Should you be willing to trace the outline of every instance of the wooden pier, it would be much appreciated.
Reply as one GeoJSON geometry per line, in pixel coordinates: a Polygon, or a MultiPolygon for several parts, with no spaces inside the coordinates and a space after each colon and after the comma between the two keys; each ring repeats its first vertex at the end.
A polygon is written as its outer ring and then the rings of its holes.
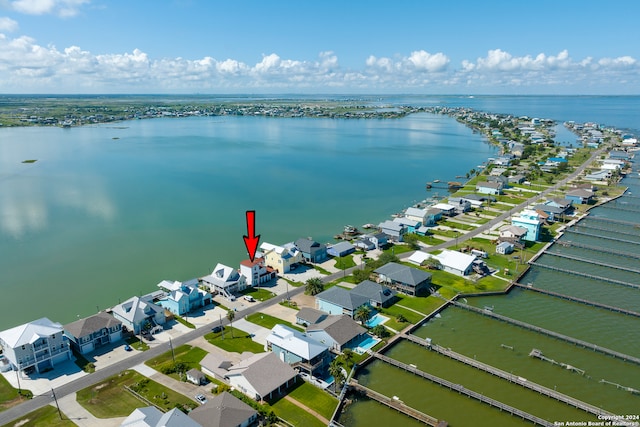
{"type": "Polygon", "coordinates": [[[412,335],[405,335],[406,339],[452,359],[486,372],[503,379],[552,398],[589,413],[596,415],[612,415],[612,414],[600,408],[558,392],[505,371],[455,352],[451,350],[412,335]]]}
{"type": "Polygon", "coordinates": [[[566,229],[564,233],[572,233],[580,235],[584,235],[606,240],[631,244],[640,245],[640,242],[636,241],[629,240],[610,237],[606,236],[596,235],[579,231],[570,229],[566,229]]]}
{"type": "Polygon", "coordinates": [[[400,400],[396,398],[391,398],[384,395],[359,384],[354,378],[349,383],[350,387],[364,394],[368,397],[386,406],[396,410],[414,419],[431,426],[438,427],[446,427],[449,423],[437,419],[417,410],[405,404],[400,400]]]}
{"type": "Polygon", "coordinates": [[[640,313],[633,311],[588,300],[544,289],[518,283],[513,283],[513,286],[516,286],[520,288],[529,290],[555,297],[583,304],[616,312],[636,317],[640,317],[640,313]]]}
{"type": "Polygon", "coordinates": [[[572,241],[559,241],[556,242],[562,246],[574,247],[615,255],[622,256],[630,258],[640,259],[640,254],[634,254],[627,251],[621,251],[609,248],[601,247],[594,246],[576,242],[572,241]]]}
{"type": "Polygon", "coordinates": [[[597,227],[587,224],[579,223],[574,227],[579,229],[584,228],[590,230],[594,230],[607,232],[619,234],[623,235],[628,236],[640,237],[640,234],[621,231],[609,229],[605,228],[597,227]]]}
{"type": "Polygon", "coordinates": [[[606,263],[598,262],[593,260],[565,254],[554,252],[546,252],[547,255],[558,257],[575,261],[582,262],[605,267],[617,270],[634,273],[640,274],[640,269],[636,269],[628,267],[624,267],[606,263]]]}
{"type": "Polygon", "coordinates": [[[590,215],[586,217],[586,221],[597,221],[610,223],[626,225],[633,226],[640,226],[640,224],[635,222],[627,221],[623,220],[611,219],[602,217],[594,216],[590,215]]]}
{"type": "Polygon", "coordinates": [[[514,415],[538,425],[552,427],[554,424],[543,419],[528,413],[476,392],[468,389],[461,385],[457,384],[420,370],[415,367],[398,361],[378,353],[371,352],[372,356],[394,366],[419,376],[451,390],[467,396],[514,415]]]}
{"type": "Polygon", "coordinates": [[[627,208],[615,205],[609,204],[604,204],[600,206],[603,208],[614,210],[630,212],[638,212],[637,209],[629,208],[627,208]]]}
{"type": "Polygon", "coordinates": [[[616,284],[634,288],[640,289],[640,284],[636,284],[606,277],[593,275],[576,271],[547,265],[533,262],[530,262],[530,264],[535,266],[569,274],[601,281],[616,284]]]}
{"type": "Polygon", "coordinates": [[[558,362],[552,359],[545,356],[544,355],[541,350],[536,349],[532,349],[528,356],[533,357],[539,359],[561,367],[565,369],[573,371],[578,373],[584,377],[585,371],[580,369],[568,364],[562,362],[558,362]]]}
{"type": "Polygon", "coordinates": [[[451,304],[461,308],[518,326],[539,333],[568,342],[581,347],[585,348],[626,361],[640,365],[640,358],[635,357],[600,346],[562,334],[549,330],[521,321],[505,316],[497,314],[492,311],[482,309],[455,301],[451,300],[451,304]]]}

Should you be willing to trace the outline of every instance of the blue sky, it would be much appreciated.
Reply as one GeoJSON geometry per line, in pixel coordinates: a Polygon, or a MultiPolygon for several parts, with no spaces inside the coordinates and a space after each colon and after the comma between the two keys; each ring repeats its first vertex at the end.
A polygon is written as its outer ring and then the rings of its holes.
{"type": "Polygon", "coordinates": [[[640,1],[470,1],[400,0],[396,2],[372,0],[274,1],[232,0],[0,0],[0,93],[310,93],[523,94],[640,94],[640,38],[637,31],[640,1]]]}

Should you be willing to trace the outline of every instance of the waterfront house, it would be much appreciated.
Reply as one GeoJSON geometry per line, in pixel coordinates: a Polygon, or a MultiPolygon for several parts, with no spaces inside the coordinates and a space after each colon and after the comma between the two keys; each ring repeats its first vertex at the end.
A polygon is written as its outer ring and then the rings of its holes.
{"type": "Polygon", "coordinates": [[[470,201],[462,197],[450,197],[448,200],[448,204],[455,206],[456,213],[462,214],[467,212],[471,210],[472,205],[470,201]]]}
{"type": "Polygon", "coordinates": [[[64,333],[73,348],[81,354],[86,354],[104,345],[116,342],[122,339],[122,322],[106,312],[99,312],[99,313],[73,322],[64,326],[64,333]]]}
{"type": "Polygon", "coordinates": [[[197,308],[203,307],[212,303],[212,297],[210,293],[198,287],[199,283],[196,279],[184,282],[176,281],[172,282],[165,280],[156,285],[167,293],[165,297],[162,298],[156,303],[172,313],[179,315],[183,315],[197,308]]]}
{"type": "Polygon", "coordinates": [[[321,343],[328,345],[330,349],[336,352],[341,352],[347,348],[354,348],[367,337],[367,329],[357,323],[350,317],[346,315],[338,315],[336,316],[329,316],[320,322],[309,325],[306,330],[306,335],[321,343]]]}
{"type": "Polygon", "coordinates": [[[476,259],[476,256],[467,254],[460,252],[446,249],[434,257],[440,262],[442,270],[456,275],[463,276],[470,275],[473,271],[473,264],[476,259]]]}
{"type": "Polygon", "coordinates": [[[590,181],[606,181],[611,178],[612,174],[611,171],[607,170],[600,170],[595,172],[587,174],[584,178],[585,180],[590,181]]]}
{"type": "Polygon", "coordinates": [[[110,310],[114,317],[122,322],[123,326],[137,334],[144,330],[158,330],[163,329],[158,325],[163,325],[166,320],[164,312],[164,308],[153,303],[150,296],[139,297],[135,296],[115,306],[110,310]]]}
{"type": "Polygon", "coordinates": [[[490,182],[484,181],[476,183],[476,191],[479,193],[484,194],[497,195],[502,194],[503,186],[502,182],[490,182]]]}
{"type": "Polygon", "coordinates": [[[271,351],[278,356],[280,360],[290,365],[294,368],[307,373],[312,376],[325,370],[330,361],[329,352],[329,346],[319,342],[298,331],[281,324],[277,324],[272,329],[270,334],[266,337],[267,345],[267,349],[271,351]]]}
{"type": "Polygon", "coordinates": [[[421,223],[418,221],[413,220],[405,217],[397,217],[393,219],[393,221],[404,226],[406,230],[406,233],[412,233],[410,234],[416,233],[417,229],[420,227],[421,223]]]}
{"type": "Polygon", "coordinates": [[[361,249],[365,251],[369,251],[375,249],[376,247],[375,245],[368,236],[363,236],[359,238],[354,240],[353,244],[356,248],[361,249]]]}
{"type": "Polygon", "coordinates": [[[573,209],[572,205],[570,200],[566,199],[553,199],[545,202],[545,203],[534,206],[534,210],[538,212],[543,212],[547,217],[546,219],[550,221],[555,221],[564,217],[565,215],[570,214],[573,209]]]}
{"type": "Polygon", "coordinates": [[[218,263],[210,275],[202,277],[201,280],[204,285],[208,286],[211,292],[219,293],[221,295],[226,298],[233,299],[236,294],[244,290],[247,286],[246,277],[242,275],[235,269],[220,263],[218,263]]]}
{"type": "Polygon", "coordinates": [[[368,304],[368,298],[364,296],[352,292],[339,286],[333,286],[315,296],[316,306],[318,309],[330,314],[337,315],[345,314],[352,317],[359,307],[368,304]]]}
{"type": "Polygon", "coordinates": [[[527,229],[527,233],[524,235],[523,239],[529,241],[537,241],[539,237],[542,223],[540,217],[537,212],[531,210],[525,209],[519,215],[512,218],[512,225],[513,225],[527,229]]]}
{"type": "Polygon", "coordinates": [[[258,401],[263,400],[269,400],[284,393],[288,388],[297,382],[297,373],[289,364],[282,361],[276,353],[270,352],[255,354],[229,367],[225,377],[231,386],[253,399],[258,401]]]}
{"type": "Polygon", "coordinates": [[[265,242],[263,242],[260,246],[266,266],[271,268],[281,274],[289,272],[294,265],[302,261],[302,253],[292,244],[286,247],[275,245],[265,242]]]}
{"type": "Polygon", "coordinates": [[[499,229],[499,239],[501,242],[505,241],[513,243],[522,243],[524,237],[527,233],[527,228],[513,225],[505,225],[499,229]]]}
{"type": "Polygon", "coordinates": [[[119,425],[122,427],[202,427],[203,425],[190,418],[180,410],[176,408],[164,413],[154,406],[137,408],[119,425]]]}
{"type": "Polygon", "coordinates": [[[381,232],[370,234],[369,234],[364,237],[366,237],[373,243],[376,249],[381,249],[388,244],[388,238],[386,234],[381,232]]]}
{"type": "Polygon", "coordinates": [[[327,260],[327,248],[325,244],[322,244],[308,238],[299,238],[294,243],[295,247],[301,252],[302,256],[307,262],[316,263],[321,263],[327,260]]]}
{"type": "Polygon", "coordinates": [[[571,201],[576,204],[587,204],[592,203],[594,196],[594,192],[584,189],[577,189],[571,190],[565,193],[565,198],[571,201]]]}
{"type": "Polygon", "coordinates": [[[386,235],[389,241],[402,242],[404,234],[407,232],[406,227],[402,224],[390,220],[386,220],[378,225],[382,233],[386,235]]]}
{"type": "Polygon", "coordinates": [[[410,207],[406,209],[404,214],[406,218],[414,221],[418,221],[422,225],[428,225],[428,219],[427,208],[422,208],[410,207]]]}
{"type": "Polygon", "coordinates": [[[431,283],[431,274],[418,269],[391,262],[373,271],[378,275],[379,282],[383,283],[390,288],[406,294],[415,296],[426,292],[431,283]]]}
{"type": "Polygon", "coordinates": [[[451,217],[456,215],[456,207],[450,204],[446,203],[440,203],[433,205],[432,208],[437,209],[441,212],[441,215],[447,216],[451,217]]]}
{"type": "Polygon", "coordinates": [[[258,420],[258,412],[238,398],[231,394],[225,391],[217,395],[206,403],[195,408],[189,412],[188,417],[204,427],[249,427],[257,424],[258,420]]]}
{"type": "Polygon", "coordinates": [[[348,242],[344,241],[327,247],[327,254],[334,257],[340,257],[348,255],[352,253],[356,250],[355,246],[348,242]]]}
{"type": "Polygon", "coordinates": [[[521,174],[517,174],[509,177],[508,178],[508,183],[513,184],[522,184],[526,179],[527,178],[523,175],[521,174]]]}
{"type": "Polygon", "coordinates": [[[514,244],[508,241],[504,241],[496,245],[496,252],[497,254],[506,255],[511,254],[514,250],[514,244]]]}
{"type": "Polygon", "coordinates": [[[378,308],[385,308],[391,306],[396,299],[396,292],[393,290],[381,284],[368,280],[363,281],[354,288],[350,290],[350,292],[364,297],[368,299],[368,303],[371,307],[378,308]]]}
{"type": "Polygon", "coordinates": [[[62,325],[45,317],[0,332],[0,345],[7,360],[19,371],[28,371],[32,369],[39,373],[52,369],[58,364],[71,359],[71,353],[68,338],[64,335],[62,325]]]}
{"type": "Polygon", "coordinates": [[[273,280],[276,276],[276,270],[273,268],[266,265],[264,257],[255,257],[253,261],[246,259],[240,262],[240,274],[246,278],[246,284],[249,286],[258,286],[273,280]]]}

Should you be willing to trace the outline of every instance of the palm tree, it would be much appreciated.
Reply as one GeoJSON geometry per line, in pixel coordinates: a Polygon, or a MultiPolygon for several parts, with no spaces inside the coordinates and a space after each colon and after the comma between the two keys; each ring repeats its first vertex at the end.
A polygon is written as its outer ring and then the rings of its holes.
{"type": "Polygon", "coordinates": [[[313,277],[315,278],[311,278],[306,281],[305,294],[313,296],[314,295],[316,295],[320,293],[324,290],[324,285],[321,279],[317,277],[313,277]]]}
{"type": "Polygon", "coordinates": [[[347,367],[349,368],[352,363],[354,356],[353,350],[349,348],[346,348],[342,353],[342,357],[347,367]]]}
{"type": "Polygon", "coordinates": [[[329,374],[334,377],[334,391],[338,392],[337,391],[337,387],[339,387],[345,382],[345,378],[342,366],[339,360],[336,357],[330,364],[328,370],[329,374]]]}
{"type": "Polygon", "coordinates": [[[354,314],[354,318],[356,321],[360,321],[362,325],[368,320],[371,313],[371,308],[367,305],[362,305],[356,309],[354,314]]]}
{"type": "Polygon", "coordinates": [[[235,317],[235,311],[233,310],[228,310],[227,314],[227,318],[230,322],[232,338],[234,338],[233,333],[233,327],[232,323],[235,317]]]}

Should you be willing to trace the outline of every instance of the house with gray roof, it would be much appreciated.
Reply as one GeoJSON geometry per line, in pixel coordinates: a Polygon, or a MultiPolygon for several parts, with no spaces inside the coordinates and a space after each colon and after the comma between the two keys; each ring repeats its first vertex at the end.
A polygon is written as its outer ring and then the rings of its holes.
{"type": "Polygon", "coordinates": [[[327,258],[327,249],[326,245],[320,243],[308,238],[299,238],[294,243],[295,247],[301,252],[304,259],[309,262],[315,263],[319,263],[324,262],[327,258]]]}
{"type": "Polygon", "coordinates": [[[327,254],[334,257],[340,257],[345,256],[352,253],[356,250],[355,246],[349,242],[343,241],[336,244],[332,245],[327,248],[327,254]]]}
{"type": "Polygon", "coordinates": [[[193,420],[204,427],[247,427],[256,423],[258,418],[258,413],[253,408],[231,394],[227,392],[223,392],[207,402],[207,403],[196,408],[191,411],[188,416],[193,420]]]}
{"type": "Polygon", "coordinates": [[[414,296],[421,294],[426,293],[431,283],[431,274],[415,268],[396,263],[391,262],[373,271],[378,274],[379,282],[383,283],[389,287],[403,293],[414,296]]]}
{"type": "Polygon", "coordinates": [[[319,323],[313,324],[308,326],[306,332],[308,336],[322,343],[328,345],[333,351],[341,352],[347,348],[353,348],[357,347],[359,343],[363,341],[367,334],[367,330],[356,322],[350,317],[346,315],[340,315],[338,316],[329,316],[319,323]]]}
{"type": "Polygon", "coordinates": [[[233,387],[255,400],[269,400],[284,393],[288,388],[297,382],[297,373],[291,366],[280,359],[277,354],[270,352],[254,354],[253,355],[230,367],[225,377],[233,387]]]}
{"type": "Polygon", "coordinates": [[[180,410],[176,408],[164,413],[154,406],[150,406],[136,409],[119,425],[122,427],[203,427],[203,425],[190,418],[180,410]]]}
{"type": "Polygon", "coordinates": [[[503,186],[502,182],[489,182],[486,181],[482,182],[478,182],[476,185],[476,190],[478,193],[496,195],[502,194],[503,186]]]}
{"type": "Polygon", "coordinates": [[[349,292],[366,297],[369,305],[374,308],[387,307],[391,305],[396,300],[396,291],[393,290],[381,284],[368,280],[364,280],[349,292]]]}
{"type": "Polygon", "coordinates": [[[316,306],[318,309],[330,314],[337,315],[345,314],[353,318],[355,312],[360,306],[367,305],[369,301],[367,297],[352,292],[339,286],[333,286],[315,296],[316,306]]]}
{"type": "Polygon", "coordinates": [[[327,317],[329,315],[326,312],[309,307],[301,307],[296,314],[296,323],[305,326],[311,324],[318,323],[327,317]]]}
{"type": "Polygon", "coordinates": [[[390,241],[402,242],[404,234],[406,234],[407,230],[405,225],[389,220],[386,220],[378,225],[379,229],[387,236],[390,241]]]}
{"type": "Polygon", "coordinates": [[[200,362],[200,366],[203,373],[210,376],[215,379],[224,380],[229,369],[233,365],[232,361],[218,354],[218,353],[213,352],[207,354],[200,362]]]}
{"type": "Polygon", "coordinates": [[[104,345],[122,340],[122,322],[106,312],[100,312],[92,316],[78,320],[64,326],[64,333],[73,348],[82,354],[88,353],[104,345]]]}

